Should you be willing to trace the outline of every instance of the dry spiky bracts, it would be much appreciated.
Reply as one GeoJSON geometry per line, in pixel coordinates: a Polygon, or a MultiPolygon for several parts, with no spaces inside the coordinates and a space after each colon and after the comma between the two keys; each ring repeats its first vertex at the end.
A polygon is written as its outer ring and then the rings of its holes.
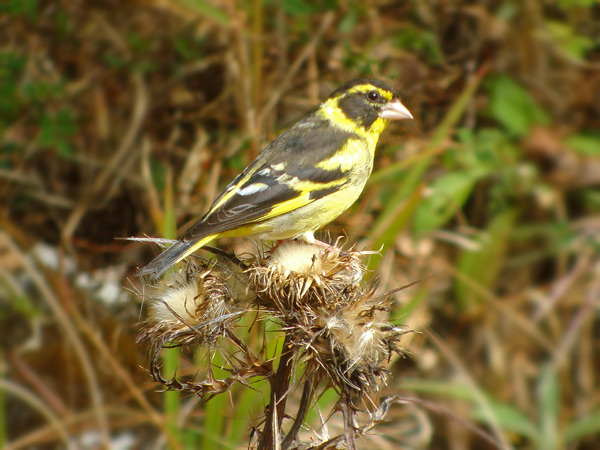
{"type": "MultiPolygon", "coordinates": [[[[369,291],[350,298],[347,306],[333,310],[322,310],[313,327],[312,333],[314,337],[307,335],[303,336],[307,341],[298,343],[305,348],[305,359],[310,371],[317,372],[321,370],[325,372],[332,386],[341,391],[349,400],[360,399],[363,395],[378,390],[381,383],[385,382],[387,371],[386,367],[393,353],[400,351],[399,344],[400,336],[404,333],[403,329],[388,322],[387,315],[389,308],[385,299],[378,299],[369,291]]],[[[359,406],[352,403],[354,409],[359,406]]]]}
{"type": "Polygon", "coordinates": [[[207,399],[217,394],[225,392],[235,383],[247,384],[247,380],[254,377],[268,377],[273,371],[270,363],[254,356],[244,343],[235,336],[234,327],[243,314],[252,309],[253,292],[248,286],[248,280],[238,261],[225,257],[216,262],[197,263],[190,261],[186,261],[183,268],[169,274],[158,283],[146,285],[144,296],[149,305],[149,315],[137,340],[151,345],[152,353],[149,371],[153,378],[170,390],[186,391],[195,393],[207,399]],[[205,380],[198,381],[188,381],[176,378],[166,379],[162,376],[160,368],[160,351],[167,346],[188,346],[201,347],[212,352],[221,338],[231,345],[221,345],[220,350],[228,362],[228,370],[231,375],[225,379],[216,379],[209,364],[205,380]]]}
{"type": "Polygon", "coordinates": [[[229,262],[196,264],[192,262],[186,262],[185,267],[168,275],[159,283],[145,286],[144,298],[149,304],[149,316],[139,337],[139,341],[146,341],[161,347],[167,342],[182,345],[204,345],[212,347],[218,338],[223,335],[249,306],[248,300],[252,297],[248,290],[246,277],[239,267],[229,262]]]}
{"type": "Polygon", "coordinates": [[[325,249],[300,241],[286,241],[281,243],[265,258],[258,257],[250,259],[249,277],[256,288],[259,304],[265,308],[294,321],[296,314],[303,314],[321,305],[334,305],[339,303],[339,299],[357,287],[367,269],[361,261],[362,254],[358,252],[346,252],[335,246],[325,249]]]}
{"type": "Polygon", "coordinates": [[[263,429],[257,431],[259,449],[273,448],[276,441],[281,448],[296,448],[299,433],[310,406],[325,389],[332,387],[340,394],[338,409],[344,414],[345,434],[344,441],[348,448],[354,448],[354,435],[361,432],[355,420],[358,411],[371,408],[375,403],[362,401],[386,382],[388,362],[394,352],[400,353],[399,341],[404,330],[389,321],[390,295],[376,295],[374,282],[362,282],[366,272],[364,257],[370,252],[346,251],[337,246],[322,247],[298,241],[283,241],[269,251],[247,256],[242,260],[232,255],[216,254],[216,262],[200,264],[187,262],[185,268],[173,273],[158,283],[147,287],[150,316],[141,334],[142,341],[151,343],[154,351],[150,371],[154,379],[171,389],[190,391],[207,398],[226,391],[235,383],[247,384],[251,377],[263,377],[269,380],[272,392],[263,429]],[[216,380],[210,367],[203,381],[166,380],[161,376],[158,355],[163,346],[172,344],[201,346],[221,353],[231,375],[223,380],[216,380]],[[286,335],[276,374],[271,361],[256,355],[265,355],[265,348],[249,350],[241,336],[249,330],[236,324],[245,312],[257,314],[260,320],[251,322],[256,327],[266,320],[277,322],[286,335]],[[282,436],[281,427],[286,414],[285,406],[291,383],[298,368],[303,369],[304,391],[295,420],[286,436],[282,436]]]}

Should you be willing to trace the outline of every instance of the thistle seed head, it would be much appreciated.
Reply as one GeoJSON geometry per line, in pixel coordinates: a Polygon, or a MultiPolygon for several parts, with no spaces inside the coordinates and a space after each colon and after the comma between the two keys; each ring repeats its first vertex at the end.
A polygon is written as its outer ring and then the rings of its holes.
{"type": "Polygon", "coordinates": [[[364,393],[375,392],[384,381],[387,371],[385,367],[394,352],[400,353],[399,341],[404,330],[388,321],[389,298],[376,296],[372,289],[362,293],[357,293],[349,298],[345,307],[332,311],[323,310],[315,322],[313,333],[317,336],[306,347],[306,357],[317,370],[325,370],[331,384],[344,392],[360,396],[364,393]]]}
{"type": "Polygon", "coordinates": [[[363,263],[364,253],[356,251],[344,251],[336,245],[326,249],[300,241],[286,241],[279,245],[265,258],[257,258],[249,263],[248,275],[256,290],[258,306],[282,323],[287,335],[292,337],[294,345],[302,349],[302,357],[309,367],[306,372],[313,374],[314,382],[324,381],[346,393],[360,396],[378,389],[380,384],[385,380],[386,364],[393,352],[399,352],[399,340],[403,330],[387,321],[390,303],[389,297],[376,295],[374,285],[361,283],[367,268],[363,263]]]}
{"type": "Polygon", "coordinates": [[[195,344],[212,346],[218,337],[222,336],[226,328],[238,319],[248,302],[249,294],[246,289],[245,275],[232,264],[222,264],[218,266],[206,263],[200,265],[187,261],[183,267],[165,277],[157,283],[145,286],[146,293],[145,297],[149,304],[149,315],[144,328],[140,334],[140,340],[150,341],[160,347],[169,340],[176,344],[195,344]]]}
{"type": "Polygon", "coordinates": [[[280,244],[265,258],[257,257],[249,263],[248,275],[257,292],[259,305],[287,317],[291,317],[299,313],[311,314],[318,305],[328,305],[333,308],[343,294],[357,288],[367,269],[361,261],[362,252],[352,251],[345,251],[335,246],[326,249],[301,241],[285,241],[280,244]]]}

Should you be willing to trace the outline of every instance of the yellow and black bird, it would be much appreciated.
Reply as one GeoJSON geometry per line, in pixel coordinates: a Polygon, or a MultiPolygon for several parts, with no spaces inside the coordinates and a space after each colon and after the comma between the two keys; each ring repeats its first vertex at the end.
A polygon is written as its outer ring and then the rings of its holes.
{"type": "Polygon", "coordinates": [[[182,239],[173,245],[137,272],[138,276],[151,275],[153,279],[160,277],[172,266],[190,255],[212,240],[221,237],[246,236],[273,240],[300,238],[311,243],[315,241],[313,233],[336,218],[356,201],[363,189],[372,170],[375,150],[378,138],[391,120],[412,119],[411,113],[401,102],[396,92],[385,83],[377,80],[359,79],[344,83],[310,114],[278,137],[221,193],[204,216],[186,231],[182,239]]]}

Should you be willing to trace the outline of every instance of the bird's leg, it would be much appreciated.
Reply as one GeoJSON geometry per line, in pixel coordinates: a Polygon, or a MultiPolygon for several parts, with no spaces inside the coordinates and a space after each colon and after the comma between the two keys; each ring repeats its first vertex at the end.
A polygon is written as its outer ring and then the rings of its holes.
{"type": "Polygon", "coordinates": [[[313,232],[305,232],[305,233],[299,236],[298,239],[310,244],[314,245],[322,249],[327,250],[331,249],[334,245],[318,240],[315,238],[313,232]]]}
{"type": "Polygon", "coordinates": [[[276,240],[276,243],[269,250],[270,253],[272,253],[280,246],[285,242],[290,241],[297,241],[304,242],[310,245],[313,245],[320,248],[324,250],[328,250],[335,246],[331,244],[315,239],[314,238],[310,241],[308,241],[302,237],[297,238],[289,239],[284,239],[276,240]]]}
{"type": "Polygon", "coordinates": [[[329,250],[335,246],[336,245],[332,244],[319,240],[315,239],[312,243],[312,244],[325,250],[329,250]]]}

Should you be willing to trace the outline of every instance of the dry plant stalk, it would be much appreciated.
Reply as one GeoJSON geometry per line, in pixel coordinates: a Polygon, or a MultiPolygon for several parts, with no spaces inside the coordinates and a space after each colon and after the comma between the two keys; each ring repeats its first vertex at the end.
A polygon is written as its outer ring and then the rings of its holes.
{"type": "Polygon", "coordinates": [[[376,295],[374,283],[362,282],[366,271],[363,260],[367,252],[345,251],[335,244],[326,249],[302,241],[283,241],[266,253],[239,258],[233,255],[218,253],[215,261],[200,263],[187,261],[184,267],[155,284],[145,287],[150,314],[140,335],[140,341],[149,344],[152,350],[150,369],[151,376],[168,389],[192,392],[207,400],[238,383],[248,385],[251,379],[262,376],[270,382],[271,393],[264,420],[251,447],[259,449],[298,449],[355,448],[355,436],[369,429],[380,419],[389,402],[385,400],[378,406],[370,396],[385,383],[388,372],[386,367],[393,353],[400,353],[399,340],[405,330],[388,321],[391,295],[376,295]],[[203,347],[211,354],[220,352],[230,375],[224,379],[216,379],[210,366],[204,380],[164,379],[160,370],[160,350],[167,345],[203,347]],[[300,442],[299,435],[307,413],[318,397],[328,388],[333,388],[340,396],[332,414],[341,411],[344,421],[344,435],[332,438],[312,439],[310,444],[300,442]],[[249,330],[239,326],[238,321],[246,313],[258,314],[259,321],[272,321],[279,325],[286,338],[275,369],[273,360],[264,358],[266,348],[250,349],[239,336],[249,330]],[[302,398],[295,416],[286,411],[288,393],[293,390],[292,382],[303,384],[302,398]],[[370,413],[368,423],[359,426],[357,416],[362,410],[370,413]],[[294,377],[299,367],[303,374],[297,381],[294,377]],[[283,420],[290,417],[295,417],[290,426],[283,420]]]}

